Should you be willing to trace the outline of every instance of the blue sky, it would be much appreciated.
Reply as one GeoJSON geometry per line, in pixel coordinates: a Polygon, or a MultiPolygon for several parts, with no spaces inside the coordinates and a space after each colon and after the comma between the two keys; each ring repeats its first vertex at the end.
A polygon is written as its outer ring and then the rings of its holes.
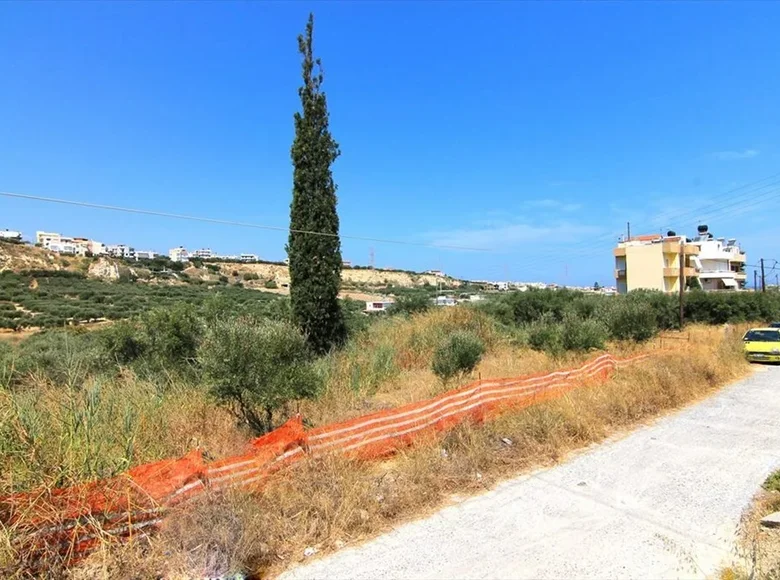
{"type": "MultiPolygon", "coordinates": [[[[349,2],[231,3],[2,3],[0,10],[0,190],[281,226],[288,226],[292,171],[289,154],[301,71],[295,42],[311,9],[315,12],[315,51],[323,60],[332,131],[343,151],[334,168],[343,234],[443,245],[477,246],[491,251],[477,252],[343,240],[344,259],[366,264],[372,247],[377,265],[417,269],[440,268],[462,277],[586,284],[612,282],[611,246],[630,219],[634,234],[671,229],[692,234],[701,218],[716,235],[741,239],[752,264],[760,257],[780,259],[778,220],[780,216],[780,42],[780,3],[349,2]],[[727,194],[730,189],[765,178],[763,183],[727,194]]],[[[55,205],[0,197],[0,225],[32,234],[38,228],[163,251],[180,244],[228,253],[251,251],[273,260],[284,257],[285,234],[55,205]]]]}

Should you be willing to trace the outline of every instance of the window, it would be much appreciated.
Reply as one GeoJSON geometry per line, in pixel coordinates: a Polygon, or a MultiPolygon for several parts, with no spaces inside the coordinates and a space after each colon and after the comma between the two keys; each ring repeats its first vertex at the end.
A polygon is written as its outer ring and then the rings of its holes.
{"type": "Polygon", "coordinates": [[[744,337],[744,341],[773,342],[780,342],[780,331],[776,330],[749,330],[744,337]]]}

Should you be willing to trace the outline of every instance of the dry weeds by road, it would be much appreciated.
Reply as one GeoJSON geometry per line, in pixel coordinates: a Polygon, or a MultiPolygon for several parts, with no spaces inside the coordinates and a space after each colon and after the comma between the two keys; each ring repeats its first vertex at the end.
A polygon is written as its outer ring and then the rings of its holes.
{"type": "Polygon", "coordinates": [[[780,368],[768,367],[706,400],[618,440],[600,445],[564,464],[510,481],[483,495],[445,509],[427,519],[411,523],[362,546],[346,550],[283,575],[284,580],[312,578],[563,578],[643,577],[652,578],[709,577],[734,556],[739,517],[766,476],[780,465],[780,368]]]}

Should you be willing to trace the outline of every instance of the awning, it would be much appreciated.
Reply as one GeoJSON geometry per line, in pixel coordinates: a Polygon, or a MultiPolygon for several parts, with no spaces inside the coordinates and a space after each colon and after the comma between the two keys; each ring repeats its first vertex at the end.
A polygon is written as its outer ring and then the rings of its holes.
{"type": "Polygon", "coordinates": [[[736,280],[728,278],[727,278],[722,279],[722,280],[725,286],[731,288],[737,288],[738,286],[736,280]]]}

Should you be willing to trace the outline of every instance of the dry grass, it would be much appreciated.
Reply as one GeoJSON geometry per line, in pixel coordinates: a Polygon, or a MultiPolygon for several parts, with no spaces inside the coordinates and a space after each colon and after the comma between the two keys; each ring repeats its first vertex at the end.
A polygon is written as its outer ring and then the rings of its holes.
{"type": "MultiPolygon", "coordinates": [[[[306,547],[322,553],[361,541],[409,518],[421,516],[451,500],[454,493],[478,493],[503,478],[534,468],[555,463],[571,452],[707,395],[718,387],[747,373],[738,332],[726,333],[721,328],[693,328],[689,339],[672,351],[660,351],[655,358],[623,370],[603,385],[583,387],[558,400],[506,415],[482,426],[464,425],[439,438],[428,440],[379,464],[354,461],[336,455],[311,459],[274,478],[262,493],[254,497],[242,494],[212,495],[169,515],[162,532],[146,545],[138,543],[122,547],[108,547],[73,574],[78,578],[125,578],[161,574],[177,577],[216,575],[244,570],[260,576],[271,575],[303,559],[306,547]]],[[[485,368],[503,372],[507,355],[500,347],[485,368]]],[[[551,361],[531,360],[528,369],[546,370],[551,361]]],[[[382,383],[382,391],[392,392],[390,383],[382,383]]],[[[402,360],[416,360],[401,353],[402,360]]]]}
{"type": "Polygon", "coordinates": [[[761,490],[755,497],[751,505],[744,513],[740,524],[738,549],[732,565],[722,570],[720,574],[721,580],[746,580],[755,578],[769,580],[780,580],[780,530],[763,528],[760,524],[760,520],[766,515],[780,510],[780,490],[777,484],[780,480],[780,472],[775,472],[775,485],[761,490]]]}

